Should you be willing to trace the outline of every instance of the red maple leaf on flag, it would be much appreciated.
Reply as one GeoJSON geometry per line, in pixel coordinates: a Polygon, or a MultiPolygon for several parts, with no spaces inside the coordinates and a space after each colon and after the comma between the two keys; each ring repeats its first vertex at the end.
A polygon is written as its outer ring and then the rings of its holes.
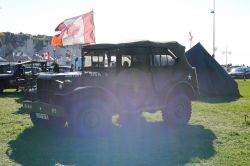
{"type": "Polygon", "coordinates": [[[80,29],[79,25],[76,25],[73,23],[69,25],[68,24],[67,33],[69,36],[73,36],[78,33],[79,29],[80,29]]]}

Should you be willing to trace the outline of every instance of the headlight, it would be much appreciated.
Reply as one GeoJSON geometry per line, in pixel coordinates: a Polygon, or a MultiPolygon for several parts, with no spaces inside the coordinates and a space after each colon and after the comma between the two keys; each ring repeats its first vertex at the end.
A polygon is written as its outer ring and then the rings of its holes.
{"type": "Polygon", "coordinates": [[[60,83],[59,85],[59,89],[63,89],[63,83],[60,83]]]}
{"type": "Polygon", "coordinates": [[[65,80],[63,85],[65,89],[69,89],[67,88],[71,87],[72,83],[72,81],[70,80],[65,80]]]}
{"type": "Polygon", "coordinates": [[[60,90],[63,89],[64,86],[64,82],[59,80],[55,80],[58,85],[58,87],[60,90]]]}

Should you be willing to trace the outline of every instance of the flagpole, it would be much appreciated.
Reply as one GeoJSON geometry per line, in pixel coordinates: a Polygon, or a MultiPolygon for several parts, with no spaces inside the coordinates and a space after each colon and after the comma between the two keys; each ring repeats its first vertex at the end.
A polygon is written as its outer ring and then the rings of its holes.
{"type": "Polygon", "coordinates": [[[213,15],[213,55],[212,55],[214,59],[215,57],[215,48],[216,50],[215,45],[215,0],[213,0],[213,10],[211,12],[213,15]]]}
{"type": "Polygon", "coordinates": [[[189,38],[190,44],[190,49],[192,47],[192,43],[193,37],[190,31],[189,34],[190,40],[189,38]]]}

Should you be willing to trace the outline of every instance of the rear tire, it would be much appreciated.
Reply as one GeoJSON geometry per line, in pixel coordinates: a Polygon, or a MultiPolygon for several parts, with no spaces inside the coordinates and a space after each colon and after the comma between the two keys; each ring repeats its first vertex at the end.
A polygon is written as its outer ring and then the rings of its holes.
{"type": "Polygon", "coordinates": [[[187,125],[191,117],[192,108],[191,107],[191,101],[188,96],[182,93],[180,93],[170,98],[166,107],[162,112],[162,114],[164,122],[170,125],[180,126],[187,125]]]}

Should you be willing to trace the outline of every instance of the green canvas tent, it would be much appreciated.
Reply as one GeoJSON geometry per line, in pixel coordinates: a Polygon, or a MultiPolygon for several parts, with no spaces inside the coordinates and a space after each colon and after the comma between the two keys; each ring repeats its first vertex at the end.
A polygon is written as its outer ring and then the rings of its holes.
{"type": "Polygon", "coordinates": [[[196,44],[196,45],[186,52],[186,56],[189,62],[192,66],[196,67],[197,75],[198,82],[201,96],[224,97],[239,97],[240,95],[236,81],[227,74],[227,73],[218,63],[205,49],[200,43],[196,44]]]}

